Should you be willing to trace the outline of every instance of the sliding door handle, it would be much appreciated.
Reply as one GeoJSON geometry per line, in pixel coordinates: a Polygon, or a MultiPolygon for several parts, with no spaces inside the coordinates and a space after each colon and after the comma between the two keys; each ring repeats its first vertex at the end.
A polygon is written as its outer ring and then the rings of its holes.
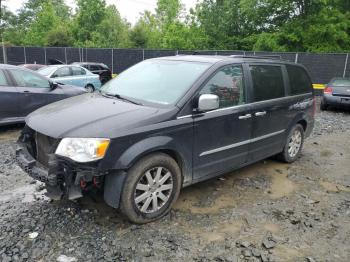
{"type": "Polygon", "coordinates": [[[252,115],[251,114],[248,114],[244,115],[237,117],[241,120],[248,119],[252,117],[252,115]]]}
{"type": "Polygon", "coordinates": [[[255,116],[262,116],[266,115],[266,111],[261,111],[263,112],[257,112],[256,111],[255,116]]]}

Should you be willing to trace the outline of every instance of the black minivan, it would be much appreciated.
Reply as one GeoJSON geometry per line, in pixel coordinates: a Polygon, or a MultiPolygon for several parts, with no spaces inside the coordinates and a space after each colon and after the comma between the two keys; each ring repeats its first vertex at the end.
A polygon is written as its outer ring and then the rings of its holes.
{"type": "Polygon", "coordinates": [[[285,61],[263,58],[239,56],[176,56],[146,60],[130,68],[103,86],[100,92],[75,97],[51,104],[36,111],[26,118],[26,125],[19,139],[16,154],[19,165],[32,177],[46,183],[47,194],[51,199],[80,198],[84,191],[99,188],[103,190],[106,204],[119,209],[131,222],[146,223],[164,216],[171,208],[178,196],[181,188],[231,171],[268,157],[277,155],[283,162],[293,162],[299,157],[305,137],[310,136],[314,123],[315,103],[310,77],[303,66],[285,61]]]}

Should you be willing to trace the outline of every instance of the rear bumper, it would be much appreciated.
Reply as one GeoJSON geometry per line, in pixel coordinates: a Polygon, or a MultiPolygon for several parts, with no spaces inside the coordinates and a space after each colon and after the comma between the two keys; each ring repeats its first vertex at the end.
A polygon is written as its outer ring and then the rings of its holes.
{"type": "Polygon", "coordinates": [[[329,95],[324,95],[322,99],[323,99],[323,103],[324,103],[327,105],[338,107],[343,107],[350,108],[350,97],[333,96],[329,95]]]}

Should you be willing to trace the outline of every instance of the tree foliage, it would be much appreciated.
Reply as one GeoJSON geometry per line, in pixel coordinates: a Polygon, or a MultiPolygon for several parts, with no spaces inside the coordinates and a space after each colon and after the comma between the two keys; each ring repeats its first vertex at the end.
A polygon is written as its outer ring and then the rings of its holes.
{"type": "Polygon", "coordinates": [[[231,49],[278,51],[306,51],[315,52],[348,51],[350,47],[350,0],[199,0],[196,6],[187,13],[182,0],[158,0],[156,9],[152,12],[144,11],[136,23],[132,27],[120,14],[116,6],[107,6],[105,0],[76,0],[77,7],[74,13],[66,4],[64,0],[28,0],[16,14],[11,13],[5,6],[1,11],[3,22],[1,26],[2,36],[7,43],[15,45],[62,46],[121,48],[180,49],[198,50],[203,49],[231,49]]]}

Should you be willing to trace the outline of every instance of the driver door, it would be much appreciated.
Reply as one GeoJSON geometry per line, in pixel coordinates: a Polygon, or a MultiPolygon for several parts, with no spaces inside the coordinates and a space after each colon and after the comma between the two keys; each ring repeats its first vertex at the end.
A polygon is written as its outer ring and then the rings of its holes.
{"type": "Polygon", "coordinates": [[[244,76],[242,65],[230,65],[222,68],[216,72],[201,90],[199,94],[213,94],[218,96],[220,100],[220,104],[219,109],[199,114],[195,116],[194,125],[194,134],[193,177],[194,181],[202,180],[231,170],[245,164],[248,158],[249,144],[251,136],[252,116],[250,107],[247,103],[246,80],[244,76]]]}

